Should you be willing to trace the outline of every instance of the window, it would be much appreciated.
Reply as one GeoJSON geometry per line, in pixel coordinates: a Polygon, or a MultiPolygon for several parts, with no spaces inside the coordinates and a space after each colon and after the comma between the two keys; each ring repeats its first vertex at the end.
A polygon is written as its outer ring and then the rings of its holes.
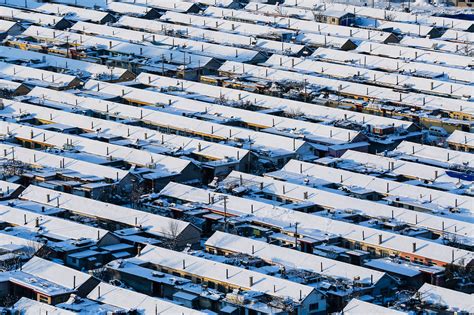
{"type": "Polygon", "coordinates": [[[313,303],[309,305],[309,309],[310,311],[314,311],[318,309],[319,307],[319,303],[313,303]]]}
{"type": "Polygon", "coordinates": [[[41,294],[38,294],[37,297],[38,301],[40,302],[49,304],[49,297],[46,296],[41,294]]]}

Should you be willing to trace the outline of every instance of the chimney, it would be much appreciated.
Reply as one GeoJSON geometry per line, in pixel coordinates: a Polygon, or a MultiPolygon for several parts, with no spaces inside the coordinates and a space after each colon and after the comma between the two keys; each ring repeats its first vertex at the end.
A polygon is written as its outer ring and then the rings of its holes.
{"type": "Polygon", "coordinates": [[[49,203],[51,199],[50,196],[50,194],[47,194],[47,202],[49,203]]]}
{"type": "Polygon", "coordinates": [[[252,287],[254,283],[253,282],[253,276],[249,276],[249,287],[252,287]]]}
{"type": "Polygon", "coordinates": [[[183,259],[182,262],[182,266],[183,270],[186,269],[185,259],[183,259]]]}
{"type": "Polygon", "coordinates": [[[141,253],[142,249],[141,244],[138,244],[137,249],[137,257],[141,256],[141,253]]]}
{"type": "Polygon", "coordinates": [[[416,242],[413,242],[413,252],[416,252],[416,248],[417,250],[416,246],[416,242]]]}
{"type": "Polygon", "coordinates": [[[226,267],[226,279],[230,278],[229,277],[229,271],[226,267]]]}
{"type": "Polygon", "coordinates": [[[77,288],[76,287],[76,277],[74,274],[73,279],[73,289],[77,288]]]}
{"type": "Polygon", "coordinates": [[[39,226],[39,219],[37,216],[35,219],[35,227],[38,228],[39,226]]]}
{"type": "Polygon", "coordinates": [[[381,244],[382,244],[383,238],[382,239],[382,234],[379,234],[378,239],[379,237],[379,239],[378,243],[381,244]]]}

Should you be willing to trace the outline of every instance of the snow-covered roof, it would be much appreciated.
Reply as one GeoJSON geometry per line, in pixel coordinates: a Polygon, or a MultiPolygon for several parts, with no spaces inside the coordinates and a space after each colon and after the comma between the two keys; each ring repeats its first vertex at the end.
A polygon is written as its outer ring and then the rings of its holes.
{"type": "Polygon", "coordinates": [[[15,81],[16,80],[23,82],[25,84],[29,84],[41,86],[46,86],[56,88],[64,88],[70,86],[77,78],[74,76],[35,68],[31,67],[18,65],[2,62],[0,60],[0,74],[3,78],[15,81]]]}
{"type": "Polygon", "coordinates": [[[382,69],[391,72],[417,76],[417,72],[423,73],[424,72],[432,73],[436,76],[445,78],[447,80],[461,82],[474,83],[474,77],[470,75],[471,71],[468,69],[453,68],[448,65],[433,64],[422,62],[396,59],[374,55],[370,55],[363,53],[359,53],[356,51],[343,51],[334,49],[322,48],[317,49],[312,55],[313,58],[352,65],[359,67],[378,69],[382,69]]]}
{"type": "Polygon", "coordinates": [[[457,197],[456,195],[438,191],[380,179],[370,176],[307,163],[302,164],[293,159],[281,170],[267,175],[279,179],[285,179],[289,182],[296,183],[302,186],[287,185],[294,189],[286,189],[285,193],[281,192],[285,182],[272,182],[275,192],[293,199],[304,201],[303,194],[305,190],[308,194],[307,200],[331,209],[340,210],[355,210],[373,218],[392,218],[397,221],[406,223],[410,225],[426,228],[440,232],[448,232],[466,237],[471,237],[474,230],[472,225],[473,219],[465,219],[469,222],[464,222],[464,216],[471,217],[473,210],[471,206],[472,198],[464,196],[457,197]],[[425,206],[436,214],[440,212],[449,213],[448,207],[453,207],[457,198],[458,207],[463,209],[465,213],[461,220],[451,218],[447,216],[439,216],[424,212],[420,212],[365,200],[332,193],[321,189],[312,188],[313,184],[318,187],[317,180],[338,184],[353,190],[362,189],[367,192],[374,191],[396,197],[400,195],[401,202],[415,204],[419,203],[421,207],[425,206]],[[303,173],[299,173],[299,168],[303,166],[303,173]],[[385,191],[388,183],[389,192],[385,191]],[[420,197],[418,193],[426,193],[420,197]],[[433,201],[429,202],[430,195],[433,201]],[[312,178],[316,184],[311,183],[312,178]]]}
{"type": "Polygon", "coordinates": [[[429,305],[437,305],[447,307],[447,311],[455,312],[459,312],[474,313],[474,302],[473,304],[474,295],[461,292],[441,287],[427,283],[425,283],[417,292],[413,297],[416,298],[420,298],[421,300],[429,305]]]}
{"type": "Polygon", "coordinates": [[[244,23],[222,19],[199,15],[191,15],[168,11],[160,17],[161,21],[171,22],[180,24],[191,25],[198,27],[214,30],[218,30],[224,32],[237,33],[237,34],[254,36],[271,37],[279,38],[283,34],[292,34],[294,31],[279,29],[263,25],[244,23]]]}
{"type": "Polygon", "coordinates": [[[300,73],[315,74],[337,78],[353,80],[357,78],[357,82],[370,83],[377,85],[402,88],[406,86],[425,93],[437,93],[446,96],[462,97],[471,98],[474,92],[471,86],[455,83],[446,84],[445,81],[427,79],[401,74],[393,74],[382,71],[356,67],[352,65],[344,65],[322,61],[291,57],[274,54],[263,64],[273,68],[280,68],[293,71],[300,73]]]}
{"type": "Polygon", "coordinates": [[[241,253],[261,258],[266,261],[273,264],[282,265],[289,269],[293,268],[310,271],[327,277],[352,281],[356,278],[361,279],[359,281],[367,285],[371,283],[371,276],[374,285],[377,286],[377,282],[385,275],[385,273],[323,257],[280,246],[274,245],[261,241],[217,231],[205,242],[205,246],[208,246],[236,253],[241,253]]]}
{"type": "Polygon", "coordinates": [[[99,218],[110,221],[118,222],[126,225],[140,227],[148,233],[157,235],[157,236],[166,238],[171,237],[170,227],[173,227],[173,232],[177,233],[172,237],[179,237],[180,234],[191,225],[190,223],[174,219],[151,213],[120,206],[74,195],[60,192],[34,185],[30,185],[21,195],[19,198],[52,206],[56,205],[66,210],[82,215],[99,218]]]}
{"type": "Polygon", "coordinates": [[[92,276],[86,273],[81,272],[76,270],[50,261],[39,257],[34,256],[27,262],[22,266],[22,271],[39,277],[46,280],[53,282],[64,287],[72,290],[76,289],[92,278],[92,276]]]}
{"type": "Polygon", "coordinates": [[[12,92],[22,86],[22,83],[18,82],[10,81],[11,80],[0,79],[0,90],[7,90],[12,92]]]}
{"type": "Polygon", "coordinates": [[[40,250],[43,244],[34,240],[22,237],[9,234],[4,231],[0,231],[0,251],[6,250],[7,252],[13,245],[21,251],[26,253],[32,256],[39,250],[40,250]]]}
{"type": "Polygon", "coordinates": [[[304,46],[292,43],[282,42],[265,39],[246,36],[237,34],[233,34],[190,26],[185,26],[171,23],[167,23],[157,20],[149,20],[143,21],[143,19],[129,16],[122,16],[116,25],[128,27],[134,29],[140,29],[157,34],[163,34],[164,32],[173,30],[176,34],[188,38],[202,41],[203,43],[210,42],[217,44],[229,46],[242,47],[258,51],[277,52],[281,54],[285,53],[296,54],[300,53],[304,48],[304,46]]]}
{"type": "MultiPolygon", "coordinates": [[[[123,2],[131,3],[156,8],[162,10],[180,12],[186,13],[195,8],[195,3],[179,0],[123,0],[123,2]]],[[[86,1],[88,0],[83,0],[86,1]]]]}
{"type": "Polygon", "coordinates": [[[96,240],[103,237],[110,232],[106,230],[51,216],[46,215],[11,207],[0,205],[0,221],[6,222],[15,226],[19,226],[35,232],[38,237],[43,235],[49,238],[62,241],[65,240],[79,240],[83,239],[96,240]],[[38,218],[39,227],[36,227],[36,219],[38,218]]]}
{"type": "Polygon", "coordinates": [[[354,315],[370,314],[377,315],[398,315],[409,314],[405,312],[387,308],[379,305],[374,304],[357,299],[353,298],[343,309],[343,314],[354,315]]]}
{"type": "MultiPolygon", "coordinates": [[[[101,119],[70,113],[63,111],[48,109],[46,110],[53,114],[53,121],[80,127],[86,129],[95,130],[99,129],[109,133],[135,141],[139,140],[141,141],[145,140],[155,145],[163,146],[164,151],[170,150],[171,152],[182,150],[190,153],[217,160],[223,160],[232,159],[239,160],[247,156],[248,150],[214,142],[172,134],[162,133],[153,129],[124,124],[114,121],[101,119]],[[96,127],[91,129],[92,124],[96,127]]],[[[111,102],[89,97],[83,97],[70,93],[39,88],[35,88],[27,95],[35,98],[30,101],[40,104],[48,104],[61,106],[65,106],[69,108],[78,107],[83,109],[106,113],[108,109],[119,117],[126,119],[139,119],[139,113],[134,106],[111,102]]],[[[44,112],[44,108],[36,106],[27,108],[36,115],[40,115],[44,119],[48,119],[44,112]]],[[[147,119],[155,115],[154,111],[145,109],[143,117],[148,121],[153,121],[147,119]]],[[[17,110],[18,106],[13,103],[7,106],[11,106],[17,110]]],[[[165,113],[162,114],[166,118],[172,116],[165,113]]],[[[178,166],[168,165],[167,168],[178,166]]]]}
{"type": "Polygon", "coordinates": [[[35,11],[41,12],[49,14],[54,14],[58,16],[62,16],[68,20],[75,21],[88,21],[100,23],[103,19],[107,17],[109,13],[98,10],[87,9],[74,6],[54,3],[41,3],[39,6],[34,8],[35,11]]]}
{"type": "Polygon", "coordinates": [[[119,181],[125,177],[129,172],[118,168],[96,164],[94,162],[90,162],[45,152],[12,145],[2,144],[0,143],[1,158],[11,160],[13,159],[40,168],[49,168],[64,172],[76,172],[82,175],[91,176],[99,176],[114,181],[119,181]]]}
{"type": "MultiPolygon", "coordinates": [[[[339,235],[344,238],[363,243],[371,244],[377,247],[383,247],[403,253],[412,253],[418,256],[451,264],[453,252],[455,264],[468,265],[473,259],[472,252],[443,245],[433,242],[372,228],[333,219],[293,210],[260,201],[217,193],[202,189],[172,182],[165,187],[160,193],[161,196],[166,196],[198,204],[220,213],[224,213],[224,196],[226,196],[226,210],[228,214],[235,216],[246,216],[247,219],[260,222],[266,225],[272,225],[279,228],[294,231],[289,225],[298,222],[298,233],[311,238],[311,234],[322,235],[339,235]],[[214,196],[214,203],[208,205],[209,195],[214,196]],[[382,235],[383,242],[379,245],[379,235],[382,235]],[[415,253],[413,253],[413,243],[417,243],[415,253]]],[[[262,177],[249,175],[258,183],[262,181],[262,177]]],[[[236,177],[234,171],[230,176],[236,177]]]]}
{"type": "Polygon", "coordinates": [[[461,151],[452,150],[444,148],[421,144],[407,141],[402,141],[395,150],[395,152],[403,154],[402,159],[415,160],[419,160],[419,162],[434,165],[438,165],[444,168],[448,168],[455,165],[460,166],[466,166],[474,169],[474,155],[470,153],[461,151]]]}
{"type": "Polygon", "coordinates": [[[473,48],[466,44],[462,44],[450,42],[442,40],[427,38],[414,37],[408,36],[404,36],[401,40],[399,44],[405,46],[423,49],[429,50],[440,51],[446,53],[465,55],[473,52],[473,48]]]}
{"type": "Polygon", "coordinates": [[[266,132],[273,133],[275,129],[278,134],[286,135],[290,137],[296,137],[327,144],[334,144],[351,143],[360,135],[359,132],[321,124],[304,121],[247,110],[234,107],[215,104],[190,99],[185,95],[180,94],[175,91],[169,91],[169,94],[156,93],[156,99],[167,97],[172,101],[159,110],[181,115],[188,115],[206,118],[212,121],[215,116],[216,119],[225,118],[231,120],[236,119],[246,123],[252,126],[256,126],[266,132]]]}
{"type": "MultiPolygon", "coordinates": [[[[341,156],[341,160],[348,164],[344,165],[340,165],[340,167],[348,169],[358,170],[361,172],[370,172],[372,171],[384,173],[388,175],[400,176],[427,181],[427,185],[445,190],[456,190],[461,184],[468,186],[473,185],[472,181],[463,180],[449,176],[443,168],[407,161],[399,160],[393,158],[349,150],[341,156]]],[[[474,204],[470,206],[474,207],[474,204]]]]}
{"type": "Polygon", "coordinates": [[[287,113],[300,113],[307,118],[329,122],[337,120],[347,120],[354,121],[363,125],[382,126],[393,125],[404,129],[408,129],[413,124],[410,122],[391,118],[372,115],[341,109],[302,102],[289,99],[284,99],[267,95],[206,84],[198,82],[166,77],[142,72],[137,76],[136,81],[143,84],[148,85],[162,89],[181,88],[187,93],[186,97],[200,99],[207,99],[203,96],[208,96],[216,100],[223,98],[231,102],[238,103],[250,103],[253,105],[274,110],[281,110],[287,113]]]}
{"type": "Polygon", "coordinates": [[[470,147],[474,147],[474,135],[473,133],[456,130],[447,138],[447,143],[459,144],[470,147]]]}
{"type": "MultiPolygon", "coordinates": [[[[105,80],[116,80],[121,78],[127,71],[127,69],[116,67],[110,67],[95,63],[68,58],[61,57],[50,54],[45,54],[29,50],[18,49],[12,47],[0,46],[0,59],[4,59],[6,61],[15,61],[20,60],[28,63],[33,67],[37,68],[38,66],[51,67],[63,69],[70,73],[74,73],[79,77],[90,77],[105,80]]],[[[51,78],[53,73],[47,72],[44,74],[43,72],[44,80],[51,78]]],[[[31,68],[27,68],[29,74],[31,74],[31,68]]],[[[58,73],[53,75],[56,77],[60,78],[58,73]]]]}
{"type": "Polygon", "coordinates": [[[57,30],[35,26],[31,26],[22,33],[21,35],[50,41],[56,43],[74,43],[74,45],[83,46],[92,49],[101,49],[121,54],[132,56],[138,56],[147,58],[151,65],[161,68],[161,62],[171,63],[185,66],[187,68],[193,68],[204,67],[212,61],[212,58],[197,55],[170,49],[160,48],[157,46],[136,44],[97,36],[91,36],[70,32],[57,30]]]}
{"type": "MultiPolygon", "coordinates": [[[[446,17],[434,16],[427,14],[419,14],[412,12],[397,11],[393,9],[389,10],[380,8],[376,8],[368,6],[358,6],[346,3],[332,3],[319,0],[286,0],[283,5],[286,6],[279,9],[283,12],[294,12],[290,9],[295,9],[304,10],[308,9],[325,10],[342,10],[356,15],[382,20],[390,20],[398,22],[411,23],[445,28],[448,27],[452,29],[467,30],[472,27],[473,23],[472,21],[446,17]]],[[[261,4],[259,4],[259,10],[265,10],[265,8],[260,9],[261,4]]]]}
{"type": "Polygon", "coordinates": [[[440,39],[448,41],[458,42],[465,43],[470,43],[470,44],[474,43],[474,36],[472,32],[458,31],[459,30],[449,29],[441,35],[440,39]]]}
{"type": "Polygon", "coordinates": [[[136,310],[140,314],[180,314],[184,315],[205,314],[199,311],[191,309],[171,302],[167,300],[157,298],[123,288],[111,285],[101,281],[87,296],[88,299],[102,303],[122,308],[128,311],[136,310]]]}
{"type": "Polygon", "coordinates": [[[155,34],[116,27],[85,22],[77,22],[71,29],[71,30],[87,34],[91,34],[99,36],[106,36],[129,42],[151,43],[160,47],[167,46],[171,49],[178,49],[178,51],[188,51],[194,54],[225,60],[232,60],[242,62],[248,62],[252,61],[258,56],[259,52],[252,50],[234,47],[230,47],[226,46],[188,39],[155,34]]]}
{"type": "Polygon", "coordinates": [[[182,271],[186,273],[197,275],[206,279],[211,279],[221,283],[227,283],[245,290],[249,290],[263,293],[274,297],[289,298],[296,302],[302,301],[314,292],[314,288],[309,286],[242,268],[203,258],[151,245],[147,245],[142,251],[138,258],[144,262],[148,262],[162,266],[171,269],[182,271]],[[250,278],[254,280],[250,284],[250,278]]]}
{"type": "Polygon", "coordinates": [[[261,23],[274,25],[276,30],[281,30],[285,29],[311,33],[323,34],[348,38],[352,38],[360,40],[368,40],[376,42],[383,42],[394,35],[389,32],[386,32],[374,30],[368,30],[359,28],[329,24],[284,17],[272,17],[260,14],[251,13],[247,11],[213,7],[208,7],[204,12],[205,15],[214,17],[215,18],[230,18],[236,20],[241,20],[253,23],[261,23]]]}
{"type": "MultiPolygon", "coordinates": [[[[280,173],[279,178],[283,178],[288,181],[283,181],[271,179],[256,178],[248,174],[234,172],[226,178],[236,180],[241,176],[245,183],[251,183],[243,186],[260,191],[256,181],[265,182],[266,186],[263,192],[278,196],[283,196],[291,200],[303,202],[309,202],[325,208],[342,212],[357,213],[373,218],[391,219],[395,222],[403,223],[417,227],[426,228],[440,233],[447,232],[460,236],[462,238],[468,238],[462,241],[469,244],[474,242],[471,238],[474,230],[472,218],[465,221],[453,219],[448,217],[441,217],[430,214],[387,205],[344,195],[329,190],[313,188],[310,181],[306,183],[304,179],[299,181],[296,176],[291,173],[280,173]]],[[[370,187],[360,186],[365,191],[370,191],[370,187]]],[[[465,207],[469,207],[470,200],[466,197],[468,205],[465,207]]],[[[321,179],[326,180],[322,175],[321,179]]]]}
{"type": "Polygon", "coordinates": [[[23,11],[18,9],[1,6],[0,9],[0,17],[10,19],[18,20],[22,21],[36,24],[48,27],[55,27],[57,23],[63,19],[63,17],[28,11],[23,11]]]}
{"type": "Polygon", "coordinates": [[[422,62],[433,64],[439,64],[454,67],[465,68],[473,64],[472,57],[465,55],[461,56],[456,54],[445,53],[436,51],[431,51],[399,45],[390,44],[386,44],[364,41],[356,49],[357,52],[366,53],[366,54],[383,56],[403,60],[422,62]]]}
{"type": "Polygon", "coordinates": [[[8,32],[9,31],[15,26],[17,26],[17,23],[13,21],[1,20],[0,21],[0,33],[8,32]]]}
{"type": "Polygon", "coordinates": [[[370,175],[357,173],[350,170],[346,170],[305,162],[295,160],[291,160],[280,170],[267,175],[275,177],[285,176],[285,173],[291,174],[289,181],[294,181],[299,183],[304,182],[306,177],[309,177],[309,184],[311,184],[311,178],[315,178],[321,179],[327,182],[339,184],[346,187],[362,187],[368,191],[375,191],[385,195],[404,197],[419,203],[421,207],[433,208],[433,212],[436,213],[440,210],[454,207],[457,199],[458,207],[463,209],[469,213],[473,213],[472,203],[472,198],[466,196],[454,194],[434,189],[411,185],[406,183],[393,181],[377,177],[370,175]],[[390,186],[387,192],[387,183],[390,186]]]}
{"type": "Polygon", "coordinates": [[[20,185],[15,183],[7,182],[9,181],[0,180],[0,196],[3,197],[7,196],[14,192],[19,188],[22,186],[20,185]]]}
{"type": "Polygon", "coordinates": [[[67,310],[66,310],[59,307],[44,303],[23,297],[15,303],[13,307],[13,310],[25,315],[35,315],[44,313],[50,315],[73,315],[79,313],[67,310]]]}
{"type": "MultiPolygon", "coordinates": [[[[236,127],[219,124],[186,117],[178,115],[168,114],[161,111],[145,108],[141,108],[140,111],[135,108],[131,108],[134,112],[127,115],[136,119],[142,119],[163,127],[170,126],[202,135],[208,135],[211,137],[233,140],[245,143],[250,140],[254,143],[251,146],[253,150],[265,149],[271,151],[274,155],[283,154],[291,154],[306,144],[302,140],[236,127]]],[[[89,80],[84,85],[84,90],[95,91],[105,94],[122,97],[132,102],[137,102],[146,105],[162,106],[167,104],[169,100],[176,101],[177,98],[170,95],[166,95],[149,90],[145,90],[117,84],[89,80]]],[[[243,148],[250,148],[248,145],[243,148]]],[[[123,115],[122,107],[120,111],[123,115]]]]}
{"type": "MultiPolygon", "coordinates": [[[[11,123],[0,121],[0,134],[8,134],[19,139],[23,139],[37,143],[62,149],[66,146],[74,150],[108,158],[112,160],[115,159],[123,160],[142,167],[152,166],[164,176],[170,176],[179,175],[191,163],[190,161],[146,151],[108,143],[108,145],[100,141],[88,139],[84,137],[56,132],[19,124],[11,123]]],[[[78,115],[74,115],[76,119],[83,119],[78,115]]],[[[102,176],[101,172],[95,175],[102,176]]]]}
{"type": "Polygon", "coordinates": [[[117,13],[124,15],[137,16],[146,16],[152,9],[152,7],[123,2],[110,2],[107,7],[108,10],[117,13]]]}
{"type": "Polygon", "coordinates": [[[407,106],[411,106],[424,109],[438,109],[450,112],[452,111],[456,112],[461,111],[468,113],[474,114],[474,103],[465,100],[448,98],[413,92],[401,93],[388,88],[338,79],[327,78],[319,76],[293,72],[292,71],[245,64],[227,61],[219,68],[219,72],[230,73],[237,76],[250,77],[282,82],[305,82],[309,85],[329,89],[335,93],[339,93],[365,97],[382,101],[389,101],[407,106]]]}

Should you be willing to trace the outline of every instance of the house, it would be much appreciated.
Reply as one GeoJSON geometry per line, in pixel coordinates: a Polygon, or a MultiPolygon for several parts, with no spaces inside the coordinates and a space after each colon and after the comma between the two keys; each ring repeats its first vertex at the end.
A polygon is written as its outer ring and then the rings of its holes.
{"type": "Polygon", "coordinates": [[[446,140],[450,149],[463,152],[467,152],[471,153],[474,152],[474,138],[473,133],[460,131],[454,131],[446,140]]]}
{"type": "Polygon", "coordinates": [[[1,20],[0,21],[0,39],[4,39],[8,36],[14,36],[18,35],[23,31],[23,27],[18,23],[13,21],[1,20]]]}
{"type": "MultiPolygon", "coordinates": [[[[425,240],[356,224],[298,211],[290,210],[289,208],[275,205],[272,199],[265,203],[263,197],[258,200],[213,192],[202,189],[174,183],[169,183],[160,193],[161,198],[168,198],[179,204],[186,203],[200,204],[200,207],[230,218],[237,216],[248,215],[248,220],[255,224],[274,229],[274,231],[288,235],[294,236],[295,230],[295,225],[290,223],[298,222],[298,243],[300,239],[312,241],[326,242],[328,237],[336,242],[341,236],[340,242],[341,246],[350,249],[360,249],[368,251],[375,257],[385,256],[393,254],[409,261],[415,261],[428,265],[432,264],[442,266],[453,263],[459,266],[470,266],[473,262],[472,253],[466,250],[459,249],[425,240]],[[324,232],[314,227],[323,226],[324,232]]],[[[270,192],[274,190],[274,186],[265,184],[264,179],[249,174],[246,182],[254,183],[255,190],[264,192],[267,187],[270,192]]],[[[296,238],[292,237],[293,243],[296,238]]]]}
{"type": "Polygon", "coordinates": [[[23,297],[13,305],[12,310],[15,314],[17,312],[21,314],[28,315],[40,314],[45,311],[47,314],[56,315],[69,315],[80,314],[77,312],[71,311],[55,306],[49,304],[24,297],[23,297]]]}
{"type": "Polygon", "coordinates": [[[110,230],[118,230],[118,226],[122,228],[136,228],[143,234],[161,239],[169,239],[170,242],[174,242],[176,247],[182,248],[189,244],[194,245],[198,243],[200,238],[200,230],[190,223],[146,212],[102,202],[69,194],[59,192],[41,187],[30,185],[20,196],[21,199],[48,205],[56,204],[63,209],[75,214],[93,218],[106,224],[110,230]]]}
{"type": "Polygon", "coordinates": [[[20,270],[13,271],[2,274],[2,280],[7,279],[9,288],[8,291],[11,295],[28,297],[43,303],[55,305],[63,302],[67,300],[72,293],[76,294],[80,296],[86,296],[100,281],[89,275],[35,256],[23,265],[20,270]]]}
{"type": "Polygon", "coordinates": [[[320,11],[315,13],[315,21],[329,24],[347,26],[351,26],[354,24],[355,20],[355,16],[354,14],[342,11],[332,10],[323,10],[325,11],[320,11]]]}
{"type": "MultiPolygon", "coordinates": [[[[9,81],[11,80],[0,79],[0,97],[5,98],[9,98],[24,95],[30,92],[31,89],[24,84],[19,82],[9,81]]],[[[0,105],[0,109],[2,107],[1,103],[0,105]]]]}
{"type": "Polygon", "coordinates": [[[340,309],[349,297],[355,290],[359,295],[370,294],[376,295],[381,294],[387,296],[391,294],[391,290],[395,285],[395,281],[383,272],[379,272],[362,267],[315,255],[253,239],[216,231],[205,243],[206,251],[212,253],[226,256],[239,253],[259,258],[272,265],[281,266],[290,269],[294,268],[321,275],[329,281],[336,279],[343,281],[341,276],[343,273],[346,280],[354,282],[354,287],[347,292],[341,289],[336,294],[332,288],[319,288],[324,292],[327,297],[328,309],[340,309]]]}
{"type": "MultiPolygon", "coordinates": [[[[275,277],[266,275],[253,271],[178,252],[173,252],[169,250],[151,245],[147,245],[140,253],[139,259],[145,262],[148,262],[163,272],[173,272],[173,274],[190,277],[196,283],[206,283],[208,287],[224,292],[231,292],[236,289],[245,294],[245,291],[256,291],[271,298],[289,298],[291,302],[291,306],[294,311],[301,314],[324,314],[326,309],[326,303],[324,295],[317,290],[311,287],[275,277]]],[[[247,304],[238,306],[243,309],[247,308],[251,309],[253,305],[247,304]]],[[[283,308],[279,312],[290,313],[285,307],[279,306],[283,308]]]]}
{"type": "Polygon", "coordinates": [[[353,298],[339,314],[341,315],[345,314],[349,315],[372,314],[398,315],[405,315],[410,313],[388,308],[378,305],[357,299],[353,298]]]}
{"type": "Polygon", "coordinates": [[[474,312],[473,298],[473,294],[469,294],[425,283],[414,295],[411,299],[421,304],[415,305],[418,309],[423,309],[424,311],[428,311],[434,314],[470,314],[474,312]]]}
{"type": "Polygon", "coordinates": [[[166,313],[173,314],[192,315],[205,314],[200,311],[170,302],[170,301],[161,299],[112,285],[101,281],[87,296],[88,299],[104,304],[118,307],[128,312],[136,312],[146,314],[166,313]]]}

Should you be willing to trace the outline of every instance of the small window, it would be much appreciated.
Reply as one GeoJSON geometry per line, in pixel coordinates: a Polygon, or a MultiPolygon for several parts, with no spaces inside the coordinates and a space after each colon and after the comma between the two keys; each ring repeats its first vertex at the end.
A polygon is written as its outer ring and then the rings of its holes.
{"type": "Polygon", "coordinates": [[[310,311],[314,311],[318,309],[319,307],[319,303],[313,303],[309,305],[309,309],[310,311]]]}

